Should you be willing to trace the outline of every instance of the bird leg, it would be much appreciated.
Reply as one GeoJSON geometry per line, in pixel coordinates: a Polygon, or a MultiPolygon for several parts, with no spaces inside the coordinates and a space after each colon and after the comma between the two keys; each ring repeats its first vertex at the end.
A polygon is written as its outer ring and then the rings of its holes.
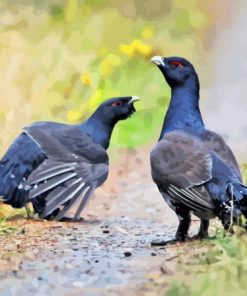
{"type": "Polygon", "coordinates": [[[188,233],[189,227],[191,223],[191,216],[190,211],[184,208],[181,208],[180,206],[176,208],[176,213],[179,220],[179,225],[175,236],[177,241],[184,241],[189,238],[188,233]]]}
{"type": "Polygon", "coordinates": [[[189,225],[190,227],[191,221],[191,216],[190,212],[187,208],[181,207],[180,205],[178,206],[177,206],[175,211],[179,220],[179,224],[175,237],[175,239],[169,240],[156,240],[151,242],[151,245],[154,246],[163,246],[169,244],[174,244],[176,243],[185,241],[190,239],[188,235],[189,225]]]}
{"type": "Polygon", "coordinates": [[[28,205],[26,203],[25,208],[27,216],[27,218],[28,220],[32,218],[31,210],[30,209],[28,205]]]}
{"type": "Polygon", "coordinates": [[[197,235],[196,234],[195,238],[200,239],[204,239],[208,238],[208,234],[209,220],[202,219],[200,225],[199,231],[197,235]]]}

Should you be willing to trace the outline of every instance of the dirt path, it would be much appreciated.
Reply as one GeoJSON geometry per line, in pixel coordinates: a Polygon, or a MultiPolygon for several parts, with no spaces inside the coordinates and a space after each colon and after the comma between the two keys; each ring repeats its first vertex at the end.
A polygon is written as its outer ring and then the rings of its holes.
{"type": "Polygon", "coordinates": [[[14,226],[19,225],[18,231],[11,235],[4,235],[0,237],[0,247],[1,251],[0,264],[0,295],[84,295],[88,296],[101,295],[158,295],[159,279],[162,273],[164,278],[167,272],[166,263],[177,256],[177,248],[151,247],[150,242],[154,239],[161,237],[172,238],[175,232],[177,223],[175,215],[165,204],[152,181],[149,175],[149,168],[147,152],[143,150],[138,152],[133,151],[125,152],[119,160],[113,161],[114,169],[112,169],[107,183],[97,191],[95,196],[88,205],[83,215],[84,221],[76,223],[68,223],[40,221],[28,221],[24,219],[18,219],[10,222],[14,226]],[[147,289],[149,283],[155,283],[151,290],[147,289]],[[153,294],[154,286],[157,291],[153,294]]]}

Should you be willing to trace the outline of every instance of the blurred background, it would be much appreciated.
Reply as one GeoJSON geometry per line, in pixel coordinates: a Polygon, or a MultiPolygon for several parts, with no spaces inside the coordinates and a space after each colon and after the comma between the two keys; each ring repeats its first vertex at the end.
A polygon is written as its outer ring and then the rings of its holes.
{"type": "Polygon", "coordinates": [[[0,5],[0,120],[1,129],[0,144],[2,154],[23,126],[38,120],[52,120],[74,124],[83,121],[101,102],[110,97],[121,95],[139,95],[142,101],[137,106],[138,111],[130,120],[120,123],[114,131],[111,148],[129,148],[152,145],[156,142],[170,97],[170,91],[159,71],[150,61],[152,55],[176,55],[186,57],[196,66],[201,82],[201,103],[203,115],[209,127],[223,134],[237,154],[241,163],[247,159],[246,148],[247,138],[246,97],[245,92],[247,85],[245,52],[247,45],[247,35],[245,18],[247,5],[243,0],[238,1],[238,5],[233,5],[232,1],[160,0],[118,0],[53,0],[45,1],[25,0],[7,1],[1,0],[0,5]]]}
{"type": "MultiPolygon", "coordinates": [[[[160,195],[150,177],[149,153],[152,146],[156,143],[170,98],[170,91],[159,70],[149,61],[153,55],[174,56],[183,56],[193,63],[199,75],[201,86],[201,110],[207,126],[222,135],[234,150],[243,172],[247,172],[247,110],[247,0],[215,0],[70,0],[0,0],[0,150],[1,156],[24,126],[38,120],[49,120],[74,124],[84,121],[102,101],[114,96],[137,95],[142,99],[136,104],[137,112],[130,119],[119,123],[114,131],[109,151],[111,165],[109,179],[96,192],[95,197],[89,203],[82,215],[88,221],[79,229],[83,236],[83,243],[88,246],[88,253],[80,242],[79,248],[85,250],[86,260],[94,261],[93,257],[88,257],[91,251],[97,251],[97,241],[103,234],[101,258],[108,264],[102,267],[106,273],[108,289],[115,280],[118,284],[124,278],[123,267],[132,284],[138,277],[147,278],[149,270],[156,271],[148,275],[156,287],[159,282],[160,264],[165,260],[164,252],[157,256],[141,247],[141,252],[135,250],[136,241],[147,241],[149,246],[152,235],[175,234],[177,219],[160,195]],[[122,250],[118,244],[126,240],[126,247],[134,246],[132,261],[114,261],[122,250]],[[105,236],[93,221],[110,224],[109,246],[105,245],[105,236]],[[123,237],[114,236],[114,224],[123,237]]],[[[66,288],[73,284],[78,285],[100,286],[103,282],[91,275],[100,273],[102,268],[90,269],[86,266],[85,277],[80,278],[77,265],[69,267],[67,274],[61,262],[60,274],[55,268],[62,258],[70,258],[63,238],[64,226],[60,239],[54,230],[52,222],[46,226],[47,232],[40,235],[39,227],[44,230],[44,222],[23,221],[22,235],[9,236],[0,240],[1,257],[6,255],[7,263],[1,262],[0,275],[2,280],[12,274],[0,287],[5,287],[8,296],[11,289],[18,289],[21,285],[18,280],[23,278],[22,287],[32,286],[36,289],[49,281],[53,285],[48,287],[47,293],[40,289],[40,295],[50,294],[55,285],[66,283],[66,288]],[[27,258],[35,261],[49,262],[45,265],[37,265],[37,274],[33,264],[17,267],[19,261],[29,262],[27,258]],[[42,249],[53,250],[56,236],[63,252],[42,253],[42,249]],[[22,252],[21,245],[26,253],[17,260],[14,252],[22,252]]],[[[200,266],[191,273],[182,268],[189,277],[181,287],[192,287],[192,273],[199,275],[193,283],[198,292],[192,295],[246,295],[246,240],[243,246],[234,241],[232,245],[229,239],[220,249],[199,257],[197,244],[194,248],[195,262],[204,262],[210,274],[205,277],[200,266]]],[[[5,218],[19,213],[25,216],[25,210],[16,210],[0,204],[0,234],[12,232],[10,226],[3,223],[5,218]]],[[[99,295],[123,295],[119,293],[110,294],[104,288],[99,295]]],[[[13,220],[11,226],[22,225],[20,220],[13,220]]],[[[188,263],[182,254],[186,266],[193,269],[195,265],[188,263]]],[[[165,267],[164,273],[170,276],[174,273],[165,267]]],[[[189,292],[176,293],[168,295],[189,295],[189,292]]],[[[77,241],[78,232],[67,229],[74,235],[77,241]]],[[[177,282],[179,274],[175,273],[173,279],[177,282]]],[[[185,249],[186,255],[191,253],[191,249],[185,249]]],[[[64,262],[72,262],[80,257],[74,258],[64,262]]],[[[164,277],[164,287],[168,277],[164,277]]],[[[27,289],[32,293],[36,290],[27,289]]],[[[127,280],[126,287],[130,288],[127,280]]]]}

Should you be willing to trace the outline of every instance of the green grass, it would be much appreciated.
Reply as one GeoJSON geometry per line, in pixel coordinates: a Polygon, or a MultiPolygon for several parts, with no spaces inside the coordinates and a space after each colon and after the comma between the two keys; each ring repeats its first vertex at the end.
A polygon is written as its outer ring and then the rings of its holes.
{"type": "Polygon", "coordinates": [[[14,227],[7,222],[6,219],[0,219],[0,236],[3,235],[7,234],[11,234],[17,231],[17,227],[14,227]]]}
{"type": "Polygon", "coordinates": [[[217,234],[217,238],[212,241],[207,241],[200,243],[181,259],[177,266],[176,278],[171,278],[170,285],[168,290],[165,295],[171,296],[190,295],[194,296],[209,295],[213,296],[226,295],[246,295],[247,287],[247,236],[246,235],[223,236],[222,234],[217,234]]]}

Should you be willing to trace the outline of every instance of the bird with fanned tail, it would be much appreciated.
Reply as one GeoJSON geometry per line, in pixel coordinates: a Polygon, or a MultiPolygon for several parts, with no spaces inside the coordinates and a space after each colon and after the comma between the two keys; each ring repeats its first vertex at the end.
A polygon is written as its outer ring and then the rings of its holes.
{"type": "Polygon", "coordinates": [[[219,135],[205,127],[199,108],[199,81],[198,76],[192,64],[186,59],[179,57],[167,57],[155,56],[151,60],[160,70],[171,89],[171,99],[158,142],[151,152],[150,156],[152,177],[164,199],[175,212],[180,222],[176,233],[175,240],[182,241],[188,238],[188,232],[191,220],[191,212],[200,218],[201,222],[197,238],[206,238],[208,234],[209,220],[217,215],[227,231],[235,223],[241,224],[242,216],[247,217],[247,189],[244,185],[237,162],[231,150],[219,135]]]}
{"type": "Polygon", "coordinates": [[[110,99],[101,104],[91,116],[83,124],[73,125],[64,124],[53,122],[37,122],[25,127],[20,135],[16,138],[3,157],[0,162],[0,196],[5,203],[11,205],[16,208],[20,208],[27,205],[28,201],[33,204],[34,211],[44,218],[51,219],[61,220],[72,206],[79,202],[79,204],[73,220],[79,219],[82,211],[87,202],[92,195],[96,188],[100,186],[107,178],[108,174],[108,156],[106,150],[109,145],[112,132],[115,125],[118,121],[126,119],[132,115],[135,111],[134,102],[140,99],[136,96],[130,96],[128,97],[118,97],[110,99]]]}

